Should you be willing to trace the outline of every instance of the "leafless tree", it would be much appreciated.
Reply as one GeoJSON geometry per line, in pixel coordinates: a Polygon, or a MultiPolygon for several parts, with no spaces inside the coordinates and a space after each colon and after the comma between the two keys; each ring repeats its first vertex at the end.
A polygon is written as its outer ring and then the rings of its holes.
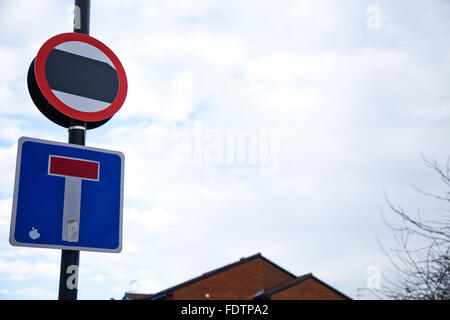
{"type": "Polygon", "coordinates": [[[423,219],[419,212],[415,218],[399,206],[394,204],[385,196],[390,211],[400,218],[400,222],[397,226],[389,223],[383,214],[383,218],[387,226],[392,230],[396,244],[393,249],[387,250],[380,244],[381,249],[390,261],[392,268],[388,274],[383,273],[383,283],[381,291],[383,298],[407,300],[450,300],[450,187],[450,158],[447,159],[446,166],[442,167],[435,161],[430,161],[424,158],[425,163],[439,176],[443,183],[445,192],[441,195],[426,192],[417,187],[413,186],[416,191],[422,195],[433,198],[443,207],[438,209],[443,213],[437,220],[423,219]]]}

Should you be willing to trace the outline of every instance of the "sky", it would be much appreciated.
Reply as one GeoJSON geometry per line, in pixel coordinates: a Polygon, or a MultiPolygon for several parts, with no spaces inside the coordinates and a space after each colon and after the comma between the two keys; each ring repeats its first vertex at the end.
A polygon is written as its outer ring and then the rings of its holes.
{"type": "MultiPolygon", "coordinates": [[[[154,293],[258,252],[283,268],[299,276],[309,272],[354,299],[375,298],[368,289],[373,270],[388,272],[389,263],[378,242],[391,249],[395,242],[382,217],[398,222],[387,206],[385,196],[409,212],[432,218],[439,215],[438,205],[414,191],[413,184],[436,194],[444,190],[439,178],[427,166],[422,157],[444,163],[449,155],[450,115],[450,19],[449,1],[339,1],[263,0],[259,1],[91,0],[91,35],[106,44],[120,58],[128,77],[128,96],[124,105],[107,124],[87,132],[86,145],[125,153],[125,174],[122,253],[80,252],[78,299],[121,299],[126,292],[154,293]]],[[[61,250],[13,247],[8,243],[18,138],[25,136],[67,143],[67,130],[46,119],[34,105],[27,91],[26,72],[42,44],[53,35],[73,31],[73,0],[0,0],[0,237],[0,299],[57,299],[61,250]]]]}

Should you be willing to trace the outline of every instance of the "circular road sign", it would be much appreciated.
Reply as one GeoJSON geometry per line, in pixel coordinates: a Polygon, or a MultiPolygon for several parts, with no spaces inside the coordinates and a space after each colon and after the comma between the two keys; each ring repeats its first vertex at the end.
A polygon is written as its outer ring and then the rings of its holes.
{"type": "Polygon", "coordinates": [[[77,33],[65,33],[54,36],[44,43],[30,67],[28,74],[28,85],[31,97],[38,108],[44,115],[54,122],[62,126],[67,127],[84,121],[88,129],[95,128],[109,120],[121,107],[125,100],[127,92],[127,78],[123,67],[116,55],[104,44],[98,40],[85,34],[77,33]]]}

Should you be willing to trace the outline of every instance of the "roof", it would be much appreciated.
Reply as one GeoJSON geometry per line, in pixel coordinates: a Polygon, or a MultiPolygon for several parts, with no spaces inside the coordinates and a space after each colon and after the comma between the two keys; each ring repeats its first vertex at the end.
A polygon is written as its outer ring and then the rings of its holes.
{"type": "Polygon", "coordinates": [[[312,273],[308,273],[290,281],[284,283],[267,291],[260,292],[253,297],[256,299],[270,299],[272,295],[288,289],[309,279],[313,279],[334,292],[342,296],[343,298],[351,300],[351,298],[342,293],[336,289],[325,283],[319,279],[315,277],[312,273]]]}
{"type": "Polygon", "coordinates": [[[273,266],[292,278],[292,279],[266,291],[262,290],[256,293],[253,297],[255,299],[271,299],[271,296],[277,293],[288,289],[309,279],[313,279],[325,287],[331,290],[346,299],[352,299],[334,288],[315,277],[312,273],[309,273],[298,277],[262,256],[260,252],[246,258],[242,258],[238,261],[205,273],[200,276],[184,282],[154,294],[126,293],[123,298],[125,300],[156,300],[168,298],[173,294],[173,292],[179,289],[193,284],[228,270],[257,259],[261,259],[268,264],[273,266]]]}
{"type": "Polygon", "coordinates": [[[153,294],[149,294],[131,293],[127,292],[122,299],[123,300],[151,300],[151,298],[155,295],[153,294]]]}
{"type": "Polygon", "coordinates": [[[238,261],[219,268],[205,273],[200,276],[179,284],[154,294],[125,293],[124,299],[149,300],[163,298],[171,295],[175,290],[188,286],[205,279],[225,271],[259,258],[271,265],[280,270],[295,280],[297,278],[295,275],[288,271],[262,256],[260,252],[256,254],[246,258],[242,258],[238,261]]]}

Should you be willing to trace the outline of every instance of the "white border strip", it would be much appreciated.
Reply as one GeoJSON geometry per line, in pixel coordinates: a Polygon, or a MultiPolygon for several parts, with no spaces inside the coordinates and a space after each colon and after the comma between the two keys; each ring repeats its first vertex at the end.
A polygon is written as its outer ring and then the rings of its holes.
{"type": "Polygon", "coordinates": [[[54,49],[63,51],[81,56],[95,60],[103,62],[109,64],[115,71],[115,68],[112,62],[105,53],[96,47],[90,44],[84,42],[78,41],[67,41],[57,45],[54,49]]]}
{"type": "Polygon", "coordinates": [[[81,96],[59,91],[51,89],[54,95],[62,102],[71,108],[75,110],[88,113],[89,112],[97,112],[102,111],[109,107],[111,103],[89,98],[81,96]]]}

